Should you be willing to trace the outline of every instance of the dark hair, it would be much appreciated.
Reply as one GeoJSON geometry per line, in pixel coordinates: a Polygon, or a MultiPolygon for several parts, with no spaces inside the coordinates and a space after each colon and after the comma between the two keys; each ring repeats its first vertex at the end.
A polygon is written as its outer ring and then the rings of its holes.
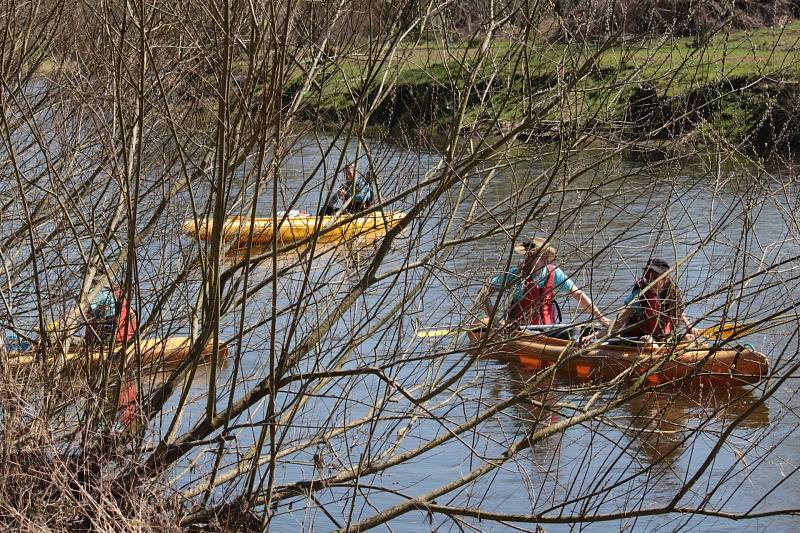
{"type": "MultiPolygon", "coordinates": [[[[659,300],[663,303],[662,312],[674,321],[679,321],[683,314],[684,308],[682,297],[675,279],[667,274],[664,278],[664,286],[658,295],[659,300]]],[[[670,268],[670,264],[661,259],[650,259],[644,268],[644,275],[650,270],[662,277],[670,268]]],[[[635,282],[635,286],[640,292],[650,284],[644,277],[635,282]]]]}
{"type": "Polygon", "coordinates": [[[656,258],[654,259],[650,259],[644,268],[644,271],[652,270],[654,272],[660,275],[665,273],[670,269],[670,265],[667,261],[660,259],[656,258]]]}

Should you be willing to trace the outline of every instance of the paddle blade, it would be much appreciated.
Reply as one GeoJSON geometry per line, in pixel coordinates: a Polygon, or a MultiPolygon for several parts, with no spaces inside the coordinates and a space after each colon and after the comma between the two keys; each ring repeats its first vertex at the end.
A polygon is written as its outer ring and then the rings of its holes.
{"type": "Polygon", "coordinates": [[[709,327],[702,331],[701,336],[708,338],[713,337],[718,337],[722,340],[731,340],[743,337],[751,333],[755,326],[751,324],[750,325],[738,323],[732,323],[730,324],[719,324],[709,327]]]}
{"type": "Polygon", "coordinates": [[[446,336],[451,334],[455,334],[460,332],[462,330],[454,329],[440,329],[436,330],[423,330],[416,332],[416,337],[421,338],[428,338],[446,336]]]}

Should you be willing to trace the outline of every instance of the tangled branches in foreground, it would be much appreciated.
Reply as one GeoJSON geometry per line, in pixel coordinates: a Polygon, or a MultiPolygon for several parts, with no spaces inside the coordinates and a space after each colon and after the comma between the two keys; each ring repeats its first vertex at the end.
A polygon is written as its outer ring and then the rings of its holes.
{"type": "MultiPolygon", "coordinates": [[[[0,136],[0,324],[9,334],[0,355],[3,466],[0,472],[0,520],[7,529],[100,530],[363,530],[386,525],[401,530],[530,528],[608,522],[619,528],[727,527],[738,519],[784,526],[799,512],[786,487],[796,487],[797,459],[791,444],[797,426],[798,184],[791,159],[793,121],[744,130],[741,144],[719,134],[718,125],[736,129],[747,121],[726,105],[758,99],[774,118],[781,103],[751,90],[794,68],[793,43],[780,40],[780,62],[753,43],[751,65],[712,39],[685,44],[636,42],[615,31],[601,40],[552,43],[536,29],[550,13],[539,3],[513,2],[487,10],[468,39],[439,32],[450,3],[400,2],[369,10],[355,2],[275,2],[200,4],[190,1],[168,6],[143,2],[83,4],[66,12],[62,3],[5,3],[2,72],[0,136]],[[753,386],[715,390],[664,383],[655,367],[636,365],[603,381],[559,372],[584,355],[608,348],[601,334],[584,345],[578,340],[549,368],[527,369],[498,355],[505,329],[468,348],[465,330],[485,318],[498,325],[514,292],[500,281],[487,315],[477,296],[493,275],[509,272],[520,261],[514,247],[536,235],[556,247],[558,268],[610,319],[631,306],[625,300],[650,258],[667,260],[691,328],[739,323],[746,336],[699,340],[704,354],[764,352],[770,368],[753,386]],[[782,132],[784,148],[767,161],[754,157],[752,132],[782,132]],[[344,175],[349,163],[373,192],[353,214],[344,175]],[[294,225],[290,236],[252,238],[244,228],[262,218],[294,225]],[[351,30],[357,16],[379,12],[381,21],[368,37],[351,30]],[[103,294],[114,294],[110,326],[97,303],[103,294]],[[117,333],[123,310],[137,331],[117,333]],[[675,83],[695,98],[671,100],[675,83]]],[[[593,318],[570,290],[558,297],[564,322],[588,327],[593,318]]],[[[703,383],[695,368],[683,380],[703,383]]]]}

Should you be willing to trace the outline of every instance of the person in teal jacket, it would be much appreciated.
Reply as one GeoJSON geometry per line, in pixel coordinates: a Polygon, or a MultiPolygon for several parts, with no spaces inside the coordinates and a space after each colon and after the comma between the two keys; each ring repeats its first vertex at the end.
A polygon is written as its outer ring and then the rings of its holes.
{"type": "Polygon", "coordinates": [[[132,340],[138,328],[138,322],[136,314],[130,307],[119,286],[104,286],[90,304],[87,316],[85,343],[88,348],[94,348],[98,345],[104,343],[114,336],[116,343],[121,345],[132,340]]]}
{"type": "Polygon", "coordinates": [[[594,304],[587,294],[580,290],[570,278],[559,268],[553,264],[556,257],[556,250],[543,238],[533,238],[516,245],[514,250],[523,257],[522,262],[505,273],[495,275],[479,295],[479,300],[487,314],[491,314],[495,300],[494,294],[502,290],[508,291],[511,295],[511,304],[505,314],[504,322],[518,326],[537,325],[551,325],[561,321],[555,299],[558,294],[569,296],[575,300],[579,308],[591,314],[594,318],[606,326],[611,323],[594,304]]]}
{"type": "Polygon", "coordinates": [[[373,192],[369,183],[362,177],[356,175],[355,165],[351,163],[345,167],[345,183],[337,190],[336,197],[339,201],[339,206],[338,210],[334,205],[328,205],[325,211],[326,215],[334,215],[337,211],[342,210],[348,213],[355,214],[370,208],[373,200],[373,192]]]}

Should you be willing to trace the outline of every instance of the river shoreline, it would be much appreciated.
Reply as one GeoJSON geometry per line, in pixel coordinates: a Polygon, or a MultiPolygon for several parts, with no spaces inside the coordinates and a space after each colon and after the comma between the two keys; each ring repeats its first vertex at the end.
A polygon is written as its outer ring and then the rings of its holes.
{"type": "MultiPolygon", "coordinates": [[[[550,45],[520,68],[518,52],[513,42],[496,40],[490,46],[487,72],[478,71],[462,114],[456,107],[465,98],[464,87],[480,43],[464,43],[446,51],[433,42],[422,42],[404,49],[396,63],[383,68],[391,73],[389,81],[380,86],[380,76],[362,77],[369,61],[354,54],[336,60],[342,65],[336,73],[327,72],[324,65],[300,108],[304,118],[326,128],[356,121],[365,121],[368,127],[380,130],[380,135],[412,145],[417,138],[440,144],[458,123],[461,134],[504,135],[514,131],[518,141],[532,143],[568,142],[588,134],[611,144],[628,143],[649,158],[658,158],[660,154],[713,151],[715,146],[760,159],[792,159],[800,147],[800,22],[781,27],[716,35],[700,47],[692,38],[670,39],[657,44],[647,41],[611,47],[584,61],[585,73],[565,90],[561,63],[571,54],[587,57],[591,49],[585,45],[579,50],[568,45],[550,45]]],[[[285,96],[292,97],[300,86],[290,86],[285,96]]]]}

